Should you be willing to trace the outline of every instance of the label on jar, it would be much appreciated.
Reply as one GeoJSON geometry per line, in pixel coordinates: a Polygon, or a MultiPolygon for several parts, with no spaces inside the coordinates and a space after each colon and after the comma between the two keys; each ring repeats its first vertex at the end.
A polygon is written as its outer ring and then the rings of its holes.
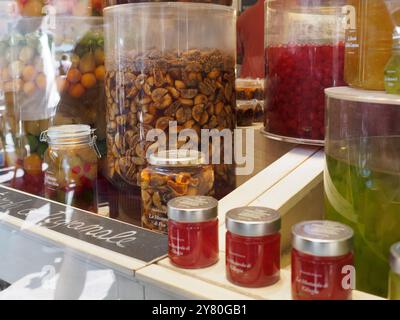
{"type": "Polygon", "coordinates": [[[324,273],[314,272],[309,272],[301,270],[300,269],[300,274],[296,277],[295,281],[300,285],[301,292],[306,293],[310,295],[316,295],[320,294],[323,290],[328,288],[330,286],[329,285],[325,276],[324,273]]]}
{"type": "Polygon", "coordinates": [[[169,246],[173,254],[177,256],[183,256],[187,254],[191,251],[191,247],[188,243],[187,245],[185,239],[178,236],[173,236],[173,235],[169,237],[169,246]]]}
{"type": "Polygon", "coordinates": [[[331,40],[331,42],[336,42],[340,39],[344,39],[345,23],[344,19],[340,19],[338,16],[334,15],[311,14],[297,13],[288,13],[288,20],[285,24],[284,37],[287,43],[295,42],[296,43],[309,43],[313,41],[321,41],[331,40]]]}
{"type": "Polygon", "coordinates": [[[238,274],[242,274],[253,268],[252,264],[246,261],[246,256],[230,251],[227,257],[227,260],[229,264],[229,269],[233,272],[238,274]]]}

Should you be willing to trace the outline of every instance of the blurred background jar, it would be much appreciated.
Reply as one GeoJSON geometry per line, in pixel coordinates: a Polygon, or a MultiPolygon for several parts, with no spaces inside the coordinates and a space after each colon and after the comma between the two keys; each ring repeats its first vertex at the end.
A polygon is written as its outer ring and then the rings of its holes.
{"type": "Polygon", "coordinates": [[[390,254],[390,266],[391,268],[389,280],[389,299],[394,300],[400,300],[400,243],[396,243],[391,247],[390,254]]]}
{"type": "Polygon", "coordinates": [[[399,199],[400,183],[400,128],[398,124],[400,99],[396,96],[390,95],[380,92],[360,90],[347,87],[341,88],[331,88],[326,90],[327,98],[326,167],[324,175],[324,184],[326,204],[326,218],[348,224],[354,231],[354,242],[355,264],[357,272],[357,289],[386,298],[388,292],[389,256],[390,248],[393,243],[400,241],[400,203],[399,199]]]}
{"type": "Polygon", "coordinates": [[[105,7],[122,4],[132,3],[136,3],[157,2],[186,2],[205,3],[218,4],[222,5],[231,6],[232,4],[232,0],[171,0],[173,1],[167,0],[105,0],[105,7]]]}
{"type": "MultiPolygon", "coordinates": [[[[107,109],[107,148],[108,176],[111,181],[121,188],[132,187],[139,185],[140,172],[146,165],[146,153],[150,146],[156,151],[158,146],[152,141],[146,141],[147,134],[155,129],[164,132],[168,137],[170,133],[180,132],[184,129],[191,129],[199,138],[201,129],[230,129],[232,136],[235,125],[235,94],[234,90],[236,55],[235,50],[235,13],[233,8],[218,5],[186,3],[142,3],[109,7],[104,10],[105,19],[106,77],[105,81],[107,109]],[[175,122],[176,126],[171,126],[171,122],[175,122]]],[[[214,165],[216,197],[220,198],[233,190],[236,186],[234,165],[226,164],[222,158],[220,165],[214,165]]],[[[233,144],[227,143],[222,148],[221,155],[227,147],[233,151],[233,144]]],[[[168,149],[175,149],[169,145],[168,149]]]]}
{"type": "Polygon", "coordinates": [[[325,104],[324,89],[330,87],[344,85],[343,75],[344,61],[344,15],[341,7],[346,4],[345,0],[333,0],[305,1],[290,0],[286,1],[278,0],[271,0],[266,2],[265,9],[265,35],[266,79],[265,132],[268,138],[298,143],[322,145],[324,138],[324,108],[325,104]]]}
{"type": "Polygon", "coordinates": [[[346,45],[345,58],[345,80],[350,86],[363,89],[372,90],[384,90],[384,69],[391,55],[392,49],[392,34],[395,26],[391,18],[391,15],[385,3],[394,3],[399,1],[371,0],[349,0],[344,12],[347,16],[346,45]]]}
{"type": "Polygon", "coordinates": [[[212,165],[206,164],[205,155],[200,152],[192,150],[172,150],[168,151],[162,151],[151,155],[149,159],[149,165],[141,173],[142,216],[142,226],[146,228],[167,233],[168,220],[167,211],[167,205],[168,201],[176,197],[185,196],[212,196],[214,193],[214,175],[212,165]]]}
{"type": "Polygon", "coordinates": [[[43,132],[41,139],[49,143],[49,147],[45,154],[44,160],[47,166],[45,174],[45,194],[46,198],[85,210],[97,213],[97,165],[98,155],[96,147],[96,136],[93,136],[93,130],[87,125],[64,125],[62,126],[54,126],[43,132]]]}

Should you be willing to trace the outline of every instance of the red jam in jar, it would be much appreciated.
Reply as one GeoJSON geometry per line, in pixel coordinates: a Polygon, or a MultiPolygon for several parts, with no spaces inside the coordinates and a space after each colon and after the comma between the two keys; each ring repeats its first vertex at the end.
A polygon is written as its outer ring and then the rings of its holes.
{"type": "Polygon", "coordinates": [[[262,287],[271,285],[280,280],[280,233],[281,219],[278,212],[269,208],[259,207],[243,207],[231,210],[227,213],[226,220],[226,274],[229,281],[237,285],[247,287],[262,287]]]}
{"type": "Polygon", "coordinates": [[[353,254],[352,250],[353,230],[349,227],[340,223],[329,221],[307,221],[294,226],[292,230],[293,237],[292,242],[292,297],[296,300],[350,300],[352,296],[352,289],[355,284],[355,270],[353,266],[353,254]]]}
{"type": "Polygon", "coordinates": [[[267,84],[265,101],[267,101],[265,119],[265,128],[268,133],[277,136],[296,139],[320,141],[324,140],[324,113],[325,101],[324,88],[345,85],[344,78],[344,45],[341,43],[337,45],[291,45],[271,46],[266,49],[266,66],[267,84]]]}
{"type": "Polygon", "coordinates": [[[218,261],[218,201],[212,197],[204,196],[184,196],[172,199],[168,203],[168,241],[169,247],[168,254],[171,261],[174,265],[183,268],[194,269],[207,267],[214,264],[218,261]]]}

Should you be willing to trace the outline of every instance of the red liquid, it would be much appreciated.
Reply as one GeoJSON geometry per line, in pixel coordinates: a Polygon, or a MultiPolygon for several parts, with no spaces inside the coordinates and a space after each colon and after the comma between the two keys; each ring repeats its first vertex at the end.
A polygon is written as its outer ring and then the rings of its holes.
{"type": "Polygon", "coordinates": [[[270,47],[266,48],[266,73],[267,77],[266,96],[266,112],[265,125],[267,132],[277,135],[296,138],[318,140],[324,140],[324,113],[325,101],[324,88],[345,85],[344,78],[344,44],[336,45],[301,45],[270,47]]]}
{"type": "Polygon", "coordinates": [[[199,268],[203,268],[215,264],[218,260],[218,219],[215,220],[197,223],[185,223],[168,220],[169,257],[172,263],[179,267],[192,269],[199,268]]]}
{"type": "Polygon", "coordinates": [[[235,235],[228,231],[226,234],[226,269],[227,279],[233,283],[241,286],[250,287],[261,287],[271,285],[279,281],[280,275],[280,234],[261,237],[246,237],[235,235]]]}
{"type": "Polygon", "coordinates": [[[351,289],[345,289],[342,284],[343,278],[348,276],[348,273],[342,274],[343,267],[348,266],[353,266],[353,255],[352,253],[339,257],[317,257],[301,253],[294,249],[292,251],[292,296],[294,300],[350,300],[352,295],[351,289]]]}

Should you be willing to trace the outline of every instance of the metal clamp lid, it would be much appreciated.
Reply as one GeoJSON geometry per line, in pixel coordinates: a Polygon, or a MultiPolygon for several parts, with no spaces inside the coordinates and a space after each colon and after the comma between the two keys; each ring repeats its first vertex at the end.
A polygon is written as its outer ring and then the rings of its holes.
{"type": "Polygon", "coordinates": [[[167,203],[168,218],[175,221],[180,222],[204,222],[216,219],[218,215],[218,201],[212,197],[206,196],[181,196],[183,197],[178,197],[171,200],[167,203]]]}
{"type": "Polygon", "coordinates": [[[228,231],[241,236],[254,237],[260,237],[278,233],[281,227],[281,218],[279,213],[275,210],[263,207],[241,207],[230,210],[226,215],[226,227],[228,231]]]}
{"type": "Polygon", "coordinates": [[[351,228],[341,223],[330,221],[306,221],[293,226],[292,231],[292,244],[293,248],[303,253],[315,256],[324,257],[337,257],[345,255],[352,251],[353,247],[353,243],[352,242],[354,233],[351,228]]]}
{"type": "Polygon", "coordinates": [[[61,125],[51,127],[47,130],[41,132],[40,137],[40,141],[48,143],[51,145],[68,145],[87,144],[92,147],[93,147],[98,157],[101,158],[101,154],[98,148],[96,143],[97,137],[94,133],[96,129],[91,129],[89,125],[61,125]]]}

